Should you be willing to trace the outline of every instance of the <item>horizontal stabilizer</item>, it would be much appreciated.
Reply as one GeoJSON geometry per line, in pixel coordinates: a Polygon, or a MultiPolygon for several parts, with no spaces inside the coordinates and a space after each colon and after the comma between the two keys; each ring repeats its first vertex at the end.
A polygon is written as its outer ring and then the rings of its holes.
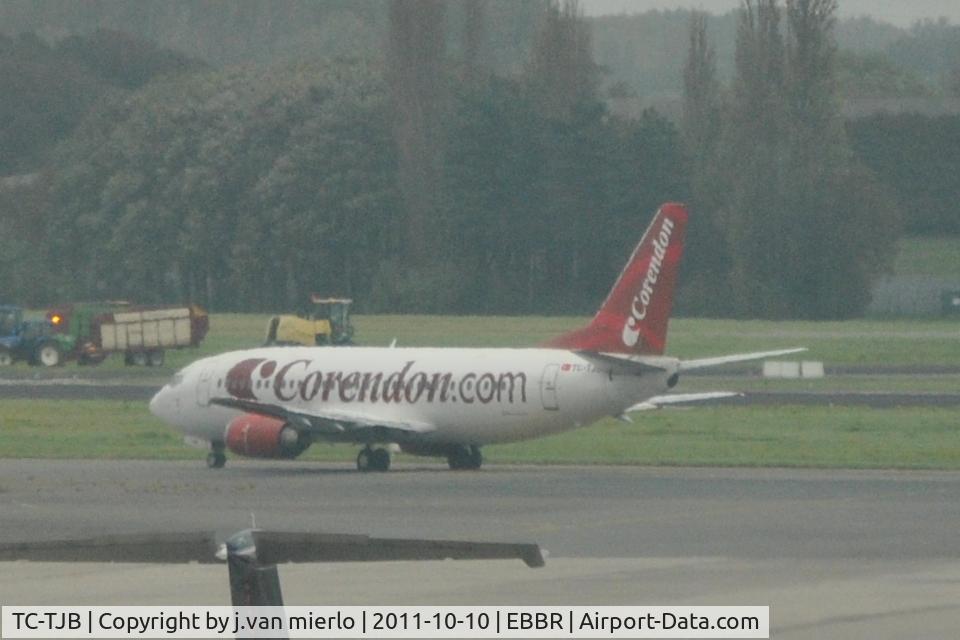
{"type": "Polygon", "coordinates": [[[679,394],[668,394],[652,397],[627,409],[625,413],[638,411],[658,409],[668,405],[690,403],[717,399],[742,396],[742,393],[732,392],[710,392],[679,394]]]}
{"type": "Polygon", "coordinates": [[[680,372],[729,364],[769,358],[798,353],[808,350],[805,348],[791,348],[786,349],[730,355],[699,359],[680,361],[680,372]]]}
{"type": "Polygon", "coordinates": [[[605,365],[613,365],[621,367],[637,373],[660,373],[668,370],[664,367],[656,365],[649,361],[649,359],[643,356],[632,356],[621,354],[600,353],[589,351],[576,351],[575,353],[587,360],[590,360],[605,365]]]}

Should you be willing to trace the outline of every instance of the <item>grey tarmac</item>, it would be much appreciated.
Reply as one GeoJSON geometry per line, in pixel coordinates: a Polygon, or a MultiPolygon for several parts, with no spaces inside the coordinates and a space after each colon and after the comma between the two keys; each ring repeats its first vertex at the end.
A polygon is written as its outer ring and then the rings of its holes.
{"type": "MultiPolygon", "coordinates": [[[[223,471],[207,470],[201,462],[0,460],[0,542],[113,533],[212,529],[225,533],[250,525],[253,513],[260,528],[356,533],[383,536],[537,542],[550,553],[545,569],[529,570],[519,562],[447,562],[282,566],[281,574],[288,603],[306,605],[339,604],[771,605],[772,638],[957,638],[960,619],[960,473],[754,469],[493,466],[478,472],[452,472],[436,464],[402,464],[388,474],[359,474],[346,465],[231,460],[223,471]]],[[[14,604],[227,604],[225,567],[0,563],[0,603],[14,604]]]]}

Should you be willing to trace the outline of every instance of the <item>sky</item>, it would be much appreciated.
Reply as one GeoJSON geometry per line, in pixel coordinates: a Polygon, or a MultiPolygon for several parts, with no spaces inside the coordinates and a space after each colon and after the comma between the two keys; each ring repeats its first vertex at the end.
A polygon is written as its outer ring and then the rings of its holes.
{"type": "MultiPolygon", "coordinates": [[[[946,17],[956,24],[960,24],[960,0],[839,0],[839,12],[842,17],[868,15],[901,26],[909,26],[918,19],[946,17]]],[[[723,13],[740,5],[739,0],[581,0],[586,15],[597,15],[641,12],[652,9],[697,8],[716,13],[723,13]]]]}

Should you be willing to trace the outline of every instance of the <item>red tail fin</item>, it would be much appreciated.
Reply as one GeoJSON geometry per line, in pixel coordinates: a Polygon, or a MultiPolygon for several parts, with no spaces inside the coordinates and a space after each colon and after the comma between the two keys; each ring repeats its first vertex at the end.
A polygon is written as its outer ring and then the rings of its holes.
{"type": "Polygon", "coordinates": [[[683,204],[668,203],[661,206],[601,308],[589,325],[548,341],[544,346],[569,349],[632,354],[662,354],[665,347],[668,323],[673,301],[673,292],[682,253],[687,211],[683,204]]]}

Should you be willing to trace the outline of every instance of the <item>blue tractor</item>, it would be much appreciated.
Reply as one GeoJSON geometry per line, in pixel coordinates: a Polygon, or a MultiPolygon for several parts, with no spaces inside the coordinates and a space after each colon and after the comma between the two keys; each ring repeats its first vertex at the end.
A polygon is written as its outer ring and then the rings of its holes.
{"type": "Polygon", "coordinates": [[[30,320],[24,321],[22,308],[9,305],[0,305],[0,366],[5,366],[21,360],[34,365],[50,367],[62,364],[65,354],[72,353],[71,337],[55,333],[49,321],[43,320],[30,320]]]}

